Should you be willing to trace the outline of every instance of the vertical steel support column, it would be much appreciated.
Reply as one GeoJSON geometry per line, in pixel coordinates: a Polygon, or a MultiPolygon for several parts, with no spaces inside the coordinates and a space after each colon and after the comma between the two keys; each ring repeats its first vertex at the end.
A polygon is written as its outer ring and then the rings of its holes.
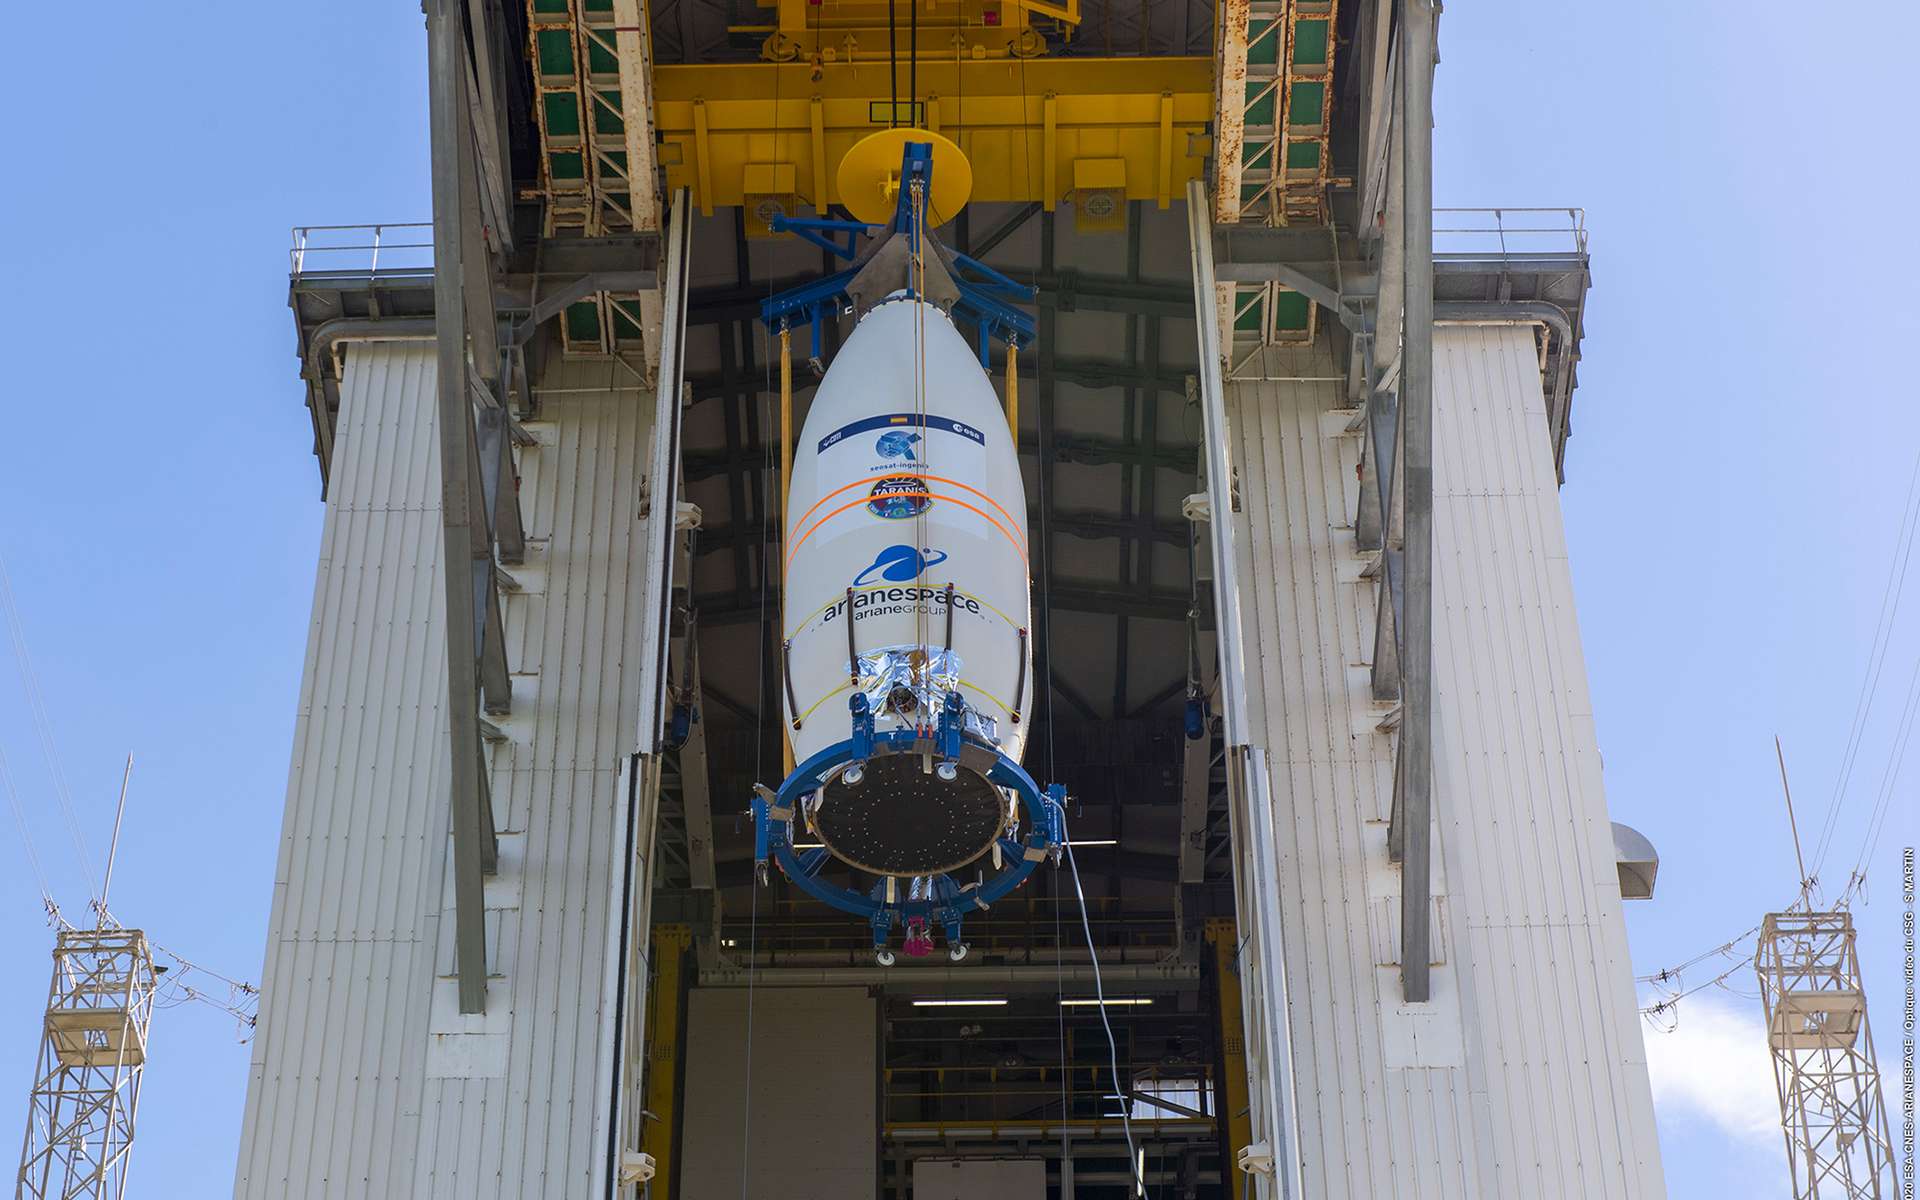
{"type": "Polygon", "coordinates": [[[464,39],[457,0],[431,0],[429,17],[431,173],[435,255],[434,291],[437,351],[437,425],[442,479],[444,588],[451,754],[450,791],[456,925],[455,956],[461,1012],[484,1012],[486,1000],[482,787],[478,720],[477,657],[473,651],[476,608],[468,564],[473,558],[468,470],[472,421],[468,388],[463,269],[461,147],[464,130],[464,39]]]}
{"type": "Polygon", "coordinates": [[[1244,682],[1239,660],[1228,661],[1227,646],[1237,652],[1242,643],[1237,568],[1232,542],[1232,480],[1222,379],[1223,353],[1219,323],[1214,319],[1216,288],[1208,204],[1204,183],[1195,179],[1187,184],[1187,201],[1194,271],[1195,319],[1198,335],[1198,366],[1208,489],[1212,512],[1209,524],[1213,557],[1213,589],[1216,608],[1217,638],[1222,649],[1219,681],[1224,741],[1229,751],[1248,744],[1244,682]]]}
{"type": "MultiPolygon", "coordinates": [[[[674,194],[662,256],[663,322],[660,338],[662,351],[656,379],[655,423],[646,484],[649,501],[645,545],[657,568],[648,579],[644,611],[652,631],[643,668],[637,749],[651,755],[660,751],[671,626],[673,544],[678,489],[687,292],[690,264],[690,214],[685,190],[674,194]]],[[[722,328],[722,344],[726,343],[731,330],[722,328]]],[[[737,496],[734,512],[745,512],[737,496]]]]}
{"type": "Polygon", "coordinates": [[[1401,975],[1405,1002],[1429,1001],[1432,761],[1433,499],[1433,288],[1431,167],[1434,6],[1432,0],[1406,0],[1401,32],[1403,111],[1404,324],[1400,391],[1404,500],[1404,623],[1401,668],[1403,716],[1400,729],[1402,918],[1401,975]]]}
{"type": "Polygon", "coordinates": [[[1208,203],[1204,184],[1197,180],[1188,183],[1187,198],[1198,349],[1198,372],[1208,490],[1222,724],[1237,863],[1236,909],[1241,935],[1254,958],[1249,972],[1242,954],[1242,988],[1253,1004],[1253,1035],[1248,1040],[1250,1116],[1256,1139],[1244,1168],[1258,1180],[1261,1199],[1300,1200],[1303,1194],[1282,923],[1274,803],[1268,759],[1247,721],[1244,644],[1233,533],[1233,492],[1229,421],[1225,406],[1221,338],[1208,203]]]}
{"type": "Polygon", "coordinates": [[[661,359],[655,382],[655,419],[641,491],[644,551],[650,562],[642,604],[647,630],[637,656],[639,712],[632,751],[626,757],[620,777],[622,805],[614,825],[616,887],[609,893],[598,1076],[605,1091],[596,1115],[595,1142],[604,1151],[594,1164],[588,1194],[606,1200],[628,1200],[639,1192],[621,1179],[643,1136],[641,1047],[645,1045],[652,903],[663,754],[662,731],[672,630],[676,527],[690,231],[689,201],[684,190],[674,194],[663,252],[661,359]]]}

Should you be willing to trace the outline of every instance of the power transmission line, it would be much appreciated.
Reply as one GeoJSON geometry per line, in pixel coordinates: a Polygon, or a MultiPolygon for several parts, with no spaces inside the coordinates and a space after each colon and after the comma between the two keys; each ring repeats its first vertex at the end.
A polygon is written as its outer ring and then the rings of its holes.
{"type": "Polygon", "coordinates": [[[1815,852],[1814,877],[1818,876],[1839,825],[1839,820],[1877,691],[1891,637],[1893,623],[1900,606],[1913,547],[1916,519],[1920,514],[1920,455],[1916,455],[1909,482],[1874,634],[1840,770],[1815,852]]]}

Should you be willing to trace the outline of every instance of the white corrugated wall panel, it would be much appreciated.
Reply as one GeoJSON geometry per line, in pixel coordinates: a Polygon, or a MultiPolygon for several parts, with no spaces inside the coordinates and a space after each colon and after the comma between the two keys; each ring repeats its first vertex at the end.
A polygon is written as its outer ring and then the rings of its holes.
{"type": "MultiPolygon", "coordinates": [[[[1435,911],[1433,1002],[1402,1005],[1397,969],[1399,870],[1385,857],[1394,747],[1369,688],[1376,599],[1352,534],[1361,438],[1348,432],[1338,383],[1241,380],[1226,388],[1242,508],[1236,518],[1253,737],[1270,751],[1306,1195],[1318,1197],[1657,1197],[1663,1195],[1644,1062],[1640,1060],[1625,941],[1531,331],[1441,329],[1436,350],[1435,911]]],[[[1270,360],[1273,375],[1324,378],[1341,372],[1327,351],[1302,349],[1270,360]]]]}
{"type": "MultiPolygon", "coordinates": [[[[1282,894],[1281,902],[1306,1196],[1318,1197],[1472,1195],[1458,1123],[1432,1100],[1466,1091],[1463,1071],[1422,1062],[1407,1030],[1387,1028],[1370,919],[1372,903],[1397,894],[1397,872],[1385,863],[1385,820],[1391,789],[1392,741],[1372,728],[1385,712],[1371,702],[1364,666],[1373,645],[1373,585],[1359,577],[1348,513],[1357,439],[1329,435],[1345,423],[1328,421],[1338,384],[1238,381],[1227,386],[1228,413],[1242,498],[1234,540],[1240,560],[1251,735],[1269,749],[1282,894]]],[[[1273,360],[1274,374],[1314,378],[1339,375],[1330,355],[1302,350],[1273,360]]],[[[1437,998],[1450,987],[1443,967],[1434,973],[1437,998]]]]}
{"type": "Polygon", "coordinates": [[[542,383],[553,390],[518,461],[529,557],[510,571],[521,587],[502,594],[515,707],[488,753],[503,867],[488,883],[489,1012],[465,1019],[450,1005],[453,927],[445,788],[444,649],[433,347],[424,343],[354,346],[349,352],[285,817],[236,1197],[527,1197],[582,1194],[590,1174],[604,952],[621,757],[633,747],[645,559],[637,509],[653,402],[627,369],[611,362],[558,362],[542,383]]]}
{"type": "Polygon", "coordinates": [[[1456,919],[1472,947],[1461,976],[1464,1007],[1484,1047],[1491,1138],[1502,1150],[1500,1195],[1663,1196],[1664,1191],[1605,798],[1532,326],[1442,326],[1435,335],[1435,810],[1456,919]]]}

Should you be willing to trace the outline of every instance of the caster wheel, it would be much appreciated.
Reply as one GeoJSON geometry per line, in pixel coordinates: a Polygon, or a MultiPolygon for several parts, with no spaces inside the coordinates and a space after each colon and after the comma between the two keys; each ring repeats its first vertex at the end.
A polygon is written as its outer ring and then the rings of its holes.
{"type": "Polygon", "coordinates": [[[963,942],[954,944],[949,947],[949,957],[952,962],[959,962],[965,959],[969,952],[970,946],[963,942]]]}
{"type": "Polygon", "coordinates": [[[896,959],[894,954],[890,949],[882,948],[875,951],[875,958],[878,965],[884,967],[894,966],[896,959]]]}

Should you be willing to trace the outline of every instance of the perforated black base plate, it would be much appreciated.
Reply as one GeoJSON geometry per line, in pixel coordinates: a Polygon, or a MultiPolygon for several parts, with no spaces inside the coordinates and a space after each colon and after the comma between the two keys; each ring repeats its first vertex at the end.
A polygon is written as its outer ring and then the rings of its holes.
{"type": "Polygon", "coordinates": [[[813,822],[823,842],[833,855],[866,872],[882,875],[928,875],[956,869],[985,854],[1002,831],[1006,805],[999,791],[983,777],[962,768],[954,781],[944,781],[932,772],[923,772],[919,754],[901,754],[870,759],[861,784],[850,786],[837,779],[826,786],[813,822]]]}

